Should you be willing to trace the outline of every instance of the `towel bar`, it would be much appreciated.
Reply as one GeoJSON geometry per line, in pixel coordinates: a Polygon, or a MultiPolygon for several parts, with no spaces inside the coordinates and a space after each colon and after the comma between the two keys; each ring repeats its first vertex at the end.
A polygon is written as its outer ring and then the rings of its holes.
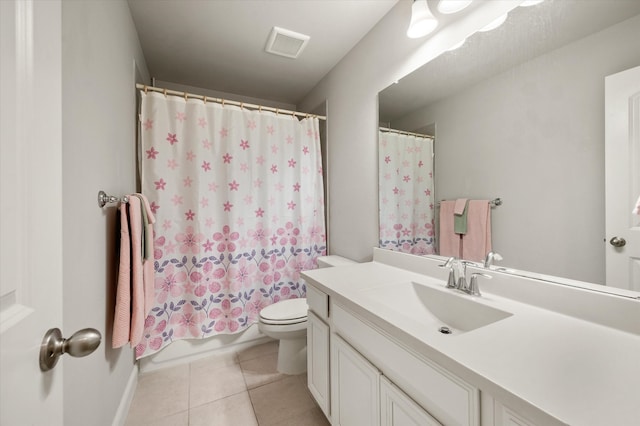
{"type": "MultiPolygon", "coordinates": [[[[501,198],[496,198],[494,199],[489,201],[489,205],[492,207],[496,207],[502,205],[502,201],[501,198]]],[[[440,202],[438,202],[437,204],[436,202],[436,207],[440,207],[440,202]]],[[[444,201],[446,200],[441,200],[444,201]]]]}
{"type": "Polygon", "coordinates": [[[108,203],[114,203],[119,202],[124,203],[128,203],[128,197],[124,196],[120,198],[113,196],[107,195],[104,191],[100,190],[98,194],[98,204],[100,208],[102,208],[108,203]]]}

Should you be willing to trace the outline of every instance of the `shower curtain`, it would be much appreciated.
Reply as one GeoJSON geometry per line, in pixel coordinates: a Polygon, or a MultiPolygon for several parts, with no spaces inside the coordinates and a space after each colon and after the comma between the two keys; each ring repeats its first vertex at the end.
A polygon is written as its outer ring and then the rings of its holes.
{"type": "Polygon", "coordinates": [[[380,212],[379,247],[387,249],[416,254],[435,254],[436,249],[434,226],[434,214],[433,141],[432,137],[402,134],[379,130],[379,206],[380,212]]]}
{"type": "Polygon", "coordinates": [[[148,198],[156,218],[155,243],[155,305],[146,318],[143,340],[136,348],[136,358],[153,354],[176,339],[206,338],[212,335],[238,333],[255,323],[262,308],[279,300],[306,296],[306,288],[299,272],[317,267],[317,257],[325,254],[324,204],[321,159],[317,118],[306,118],[300,121],[292,116],[245,109],[233,106],[154,93],[141,93],[141,169],[142,191],[148,198]]]}

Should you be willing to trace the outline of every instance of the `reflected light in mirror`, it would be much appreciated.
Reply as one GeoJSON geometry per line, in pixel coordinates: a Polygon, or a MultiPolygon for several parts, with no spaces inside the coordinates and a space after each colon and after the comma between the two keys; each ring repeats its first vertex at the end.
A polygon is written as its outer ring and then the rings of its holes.
{"type": "Polygon", "coordinates": [[[423,37],[434,31],[438,25],[438,21],[429,10],[428,5],[426,0],[414,0],[412,7],[412,12],[410,24],[406,34],[410,38],[418,38],[423,37]]]}
{"type": "Polygon", "coordinates": [[[449,48],[447,51],[452,51],[457,49],[464,45],[465,41],[466,43],[466,38],[464,39],[458,43],[457,43],[449,48]]]}
{"type": "Polygon", "coordinates": [[[539,4],[543,2],[545,0],[527,0],[520,4],[520,6],[525,7],[533,6],[539,4]]]}
{"type": "Polygon", "coordinates": [[[441,0],[438,4],[437,8],[440,13],[447,14],[451,14],[456,13],[462,10],[468,6],[473,0],[441,0]]]}
{"type": "Polygon", "coordinates": [[[477,31],[484,32],[490,31],[497,28],[505,22],[507,18],[508,14],[505,14],[496,19],[486,26],[477,31]]]}

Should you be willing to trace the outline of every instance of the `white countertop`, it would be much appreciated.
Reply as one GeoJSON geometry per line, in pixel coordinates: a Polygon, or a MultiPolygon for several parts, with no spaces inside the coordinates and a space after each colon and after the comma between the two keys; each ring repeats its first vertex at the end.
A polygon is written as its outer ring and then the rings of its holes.
{"type": "Polygon", "coordinates": [[[410,281],[444,287],[445,283],[442,279],[420,274],[379,262],[373,262],[308,271],[303,274],[308,283],[328,294],[337,302],[351,309],[390,333],[405,344],[421,352],[453,373],[517,411],[547,420],[544,424],[635,426],[640,425],[640,335],[635,334],[485,292],[478,298],[480,302],[512,313],[512,316],[481,328],[458,335],[443,335],[400,315],[394,310],[366,296],[366,290],[376,287],[404,283],[410,281]]]}

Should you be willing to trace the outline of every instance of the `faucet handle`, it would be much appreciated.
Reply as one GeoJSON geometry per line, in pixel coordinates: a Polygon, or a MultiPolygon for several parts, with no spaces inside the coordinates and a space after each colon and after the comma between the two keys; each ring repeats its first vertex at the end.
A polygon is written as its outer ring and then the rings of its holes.
{"type": "Polygon", "coordinates": [[[481,276],[487,279],[491,279],[492,277],[493,276],[483,273],[472,273],[471,276],[470,282],[467,291],[470,295],[477,296],[481,296],[481,294],[479,290],[478,282],[478,277],[481,276]]]}
{"type": "Polygon", "coordinates": [[[492,251],[490,251],[486,256],[483,264],[484,268],[490,269],[494,261],[499,261],[503,260],[503,258],[499,253],[492,251]]]}
{"type": "Polygon", "coordinates": [[[439,267],[444,268],[448,268],[450,269],[448,278],[446,288],[456,288],[456,279],[455,275],[456,273],[455,268],[456,270],[456,266],[455,264],[457,259],[454,257],[449,257],[445,263],[443,264],[438,265],[439,267]]]}

